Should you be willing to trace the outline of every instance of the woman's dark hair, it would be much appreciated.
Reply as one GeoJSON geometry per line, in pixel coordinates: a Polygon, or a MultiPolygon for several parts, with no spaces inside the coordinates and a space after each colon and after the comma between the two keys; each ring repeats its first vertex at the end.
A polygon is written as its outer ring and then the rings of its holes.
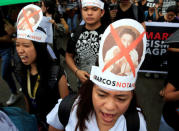
{"type": "Polygon", "coordinates": [[[79,90],[79,101],[77,111],[77,116],[78,120],[75,131],[77,131],[78,128],[78,126],[80,131],[84,131],[86,129],[85,120],[88,120],[88,116],[94,112],[94,109],[92,101],[92,93],[93,87],[94,85],[92,81],[88,80],[81,86],[81,88],[79,90]]]}
{"type": "Polygon", "coordinates": [[[44,73],[52,63],[53,62],[55,61],[51,58],[51,57],[47,49],[47,43],[41,43],[34,41],[32,41],[35,49],[36,51],[37,56],[36,59],[37,69],[39,73],[44,73]]]}
{"type": "Polygon", "coordinates": [[[48,13],[53,15],[55,12],[56,6],[54,1],[52,0],[43,0],[41,1],[45,3],[44,4],[47,9],[47,11],[48,13]]]}
{"type": "Polygon", "coordinates": [[[170,12],[174,12],[176,15],[177,6],[173,5],[171,6],[169,6],[166,11],[167,13],[170,12]]]}
{"type": "MultiPolygon", "coordinates": [[[[91,116],[94,112],[94,109],[92,101],[92,94],[94,83],[92,81],[88,80],[82,85],[82,86],[79,91],[79,102],[76,104],[78,105],[77,110],[77,120],[78,118],[77,124],[75,130],[76,131],[79,127],[79,131],[84,131],[86,128],[85,122],[87,119],[87,122],[90,114],[91,116]]],[[[133,91],[133,97],[127,110],[126,113],[131,113],[135,111],[136,111],[136,107],[139,107],[137,101],[135,91],[133,91]]]]}
{"type": "MultiPolygon", "coordinates": [[[[48,51],[47,50],[47,43],[41,43],[34,41],[32,41],[35,49],[36,51],[37,56],[36,57],[36,62],[38,73],[40,74],[41,78],[47,75],[44,75],[49,68],[52,63],[57,61],[55,60],[53,60],[50,55],[48,51]]],[[[30,69],[30,65],[24,65],[17,54],[16,50],[15,53],[13,56],[14,57],[13,60],[14,65],[15,63],[14,68],[14,70],[15,74],[18,79],[18,82],[23,86],[25,86],[23,82],[24,81],[26,81],[27,71],[25,70],[30,69]]]]}

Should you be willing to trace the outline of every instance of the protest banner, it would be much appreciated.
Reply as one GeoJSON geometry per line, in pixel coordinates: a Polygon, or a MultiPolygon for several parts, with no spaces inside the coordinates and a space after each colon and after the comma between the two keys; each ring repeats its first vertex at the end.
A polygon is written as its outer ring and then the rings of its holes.
{"type": "Polygon", "coordinates": [[[168,37],[178,29],[179,25],[179,23],[175,23],[157,22],[146,22],[146,31],[147,43],[146,56],[142,66],[140,70],[140,72],[144,72],[159,73],[167,73],[167,49],[169,45],[164,43],[165,39],[166,41],[168,37]]]}

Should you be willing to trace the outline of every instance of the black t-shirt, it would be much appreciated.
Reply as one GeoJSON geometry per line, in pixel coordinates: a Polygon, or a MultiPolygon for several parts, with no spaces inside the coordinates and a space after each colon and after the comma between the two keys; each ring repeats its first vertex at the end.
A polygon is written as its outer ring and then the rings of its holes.
{"type": "Polygon", "coordinates": [[[143,5],[142,6],[142,1],[139,1],[138,3],[141,8],[142,8],[143,12],[147,11],[149,7],[147,7],[147,2],[143,5]]]}
{"type": "Polygon", "coordinates": [[[123,12],[119,6],[118,11],[116,16],[116,20],[118,20],[128,18],[136,20],[141,23],[144,22],[144,13],[142,9],[138,6],[137,5],[138,12],[137,10],[138,14],[138,21],[136,17],[135,19],[134,8],[135,7],[132,7],[136,5],[132,5],[131,6],[128,10],[124,11],[123,12]]]}
{"type": "Polygon", "coordinates": [[[146,21],[150,21],[148,20],[154,21],[153,16],[153,15],[150,16],[148,12],[148,15],[146,19],[146,21]]]}
{"type": "Polygon", "coordinates": [[[144,17],[146,17],[145,20],[146,21],[150,21],[148,20],[155,21],[156,20],[155,16],[155,12],[150,16],[149,12],[147,12],[149,11],[145,12],[147,16],[144,17]]]}
{"type": "Polygon", "coordinates": [[[87,71],[89,74],[92,66],[96,64],[96,60],[98,56],[98,54],[100,43],[101,38],[103,33],[105,29],[105,27],[103,26],[101,26],[97,29],[92,31],[85,28],[85,26],[79,26],[81,27],[77,28],[76,32],[72,33],[71,37],[68,42],[67,47],[67,52],[70,53],[74,54],[75,58],[75,62],[79,69],[87,71]]]}
{"type": "MultiPolygon", "coordinates": [[[[46,70],[45,76],[40,76],[39,86],[37,90],[35,100],[31,99],[28,93],[27,86],[27,79],[28,78],[24,79],[23,83],[24,87],[22,88],[23,90],[23,92],[27,99],[29,103],[30,111],[30,113],[35,114],[37,117],[39,119],[45,122],[46,122],[46,116],[51,110],[55,105],[60,97],[58,87],[58,82],[61,78],[63,74],[64,76],[64,72],[61,68],[57,71],[56,76],[58,77],[54,77],[54,73],[56,72],[51,72],[51,70],[46,70]]],[[[32,76],[31,74],[30,78],[31,82],[31,94],[33,94],[34,87],[37,80],[37,75],[32,76]]]]}

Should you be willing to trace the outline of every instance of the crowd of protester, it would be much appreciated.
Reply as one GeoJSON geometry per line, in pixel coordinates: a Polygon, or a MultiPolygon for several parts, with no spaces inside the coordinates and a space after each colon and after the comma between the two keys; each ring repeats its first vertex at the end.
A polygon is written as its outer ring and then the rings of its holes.
{"type": "MultiPolygon", "coordinates": [[[[61,64],[60,59],[63,56],[68,66],[78,79],[78,83],[79,95],[75,102],[80,98],[80,106],[75,108],[79,113],[81,110],[85,110],[86,106],[91,106],[82,119],[79,114],[77,126],[72,125],[71,128],[73,127],[85,129],[85,121],[91,110],[97,111],[92,109],[91,100],[86,99],[92,99],[90,95],[99,94],[105,95],[110,93],[113,94],[112,90],[108,91],[101,89],[97,86],[94,86],[94,82],[89,80],[92,67],[95,65],[98,58],[100,43],[101,38],[104,31],[109,24],[120,19],[129,18],[138,21],[146,30],[145,22],[162,22],[179,23],[179,1],[169,1],[176,3],[163,10],[163,3],[165,0],[150,1],[146,0],[96,0],[104,2],[104,7],[82,6],[82,2],[79,0],[41,0],[41,1],[31,3],[41,8],[43,16],[39,26],[35,31],[45,32],[46,38],[44,41],[38,41],[26,38],[22,39],[18,33],[19,30],[23,30],[29,25],[21,24],[23,22],[18,15],[21,9],[27,4],[10,5],[0,7],[0,43],[1,75],[11,90],[11,94],[6,104],[7,106],[12,105],[19,99],[19,90],[17,90],[14,78],[11,73],[14,73],[16,79],[20,84],[26,103],[26,108],[29,113],[36,115],[39,131],[48,130],[48,124],[50,124],[49,130],[53,131],[57,129],[61,130],[65,128],[65,126],[53,124],[58,114],[58,107],[53,108],[57,102],[62,103],[57,100],[63,98],[74,93],[68,82],[68,78],[61,64]],[[88,11],[97,12],[95,15],[85,13],[88,11]],[[84,96],[89,92],[90,96],[84,96]],[[45,120],[48,113],[48,121],[45,120]],[[92,46],[88,47],[89,44],[93,44],[92,46]],[[83,102],[87,102],[84,106],[83,102]]],[[[166,87],[159,93],[166,101],[178,101],[178,93],[175,98],[167,99],[168,94],[171,91],[177,91],[177,80],[173,83],[171,77],[166,87]]],[[[131,91],[130,92],[116,95],[127,95],[133,103],[128,105],[132,108],[136,102],[135,97],[135,92],[131,91]]],[[[141,111],[139,116],[141,121],[140,130],[142,131],[146,130],[145,120],[141,111]]],[[[168,124],[177,131],[178,129],[178,124],[168,124]]],[[[34,20],[29,18],[32,23],[34,20]]],[[[145,75],[149,77],[150,73],[145,75]]],[[[179,116],[176,118],[178,122],[179,116]]],[[[95,100],[100,100],[99,98],[95,100]]],[[[178,112],[179,107],[177,109],[178,112]]]]}

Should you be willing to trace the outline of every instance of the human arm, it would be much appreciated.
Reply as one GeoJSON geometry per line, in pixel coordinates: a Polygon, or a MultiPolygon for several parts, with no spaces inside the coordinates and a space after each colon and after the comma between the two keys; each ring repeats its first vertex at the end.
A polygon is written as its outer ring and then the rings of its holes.
{"type": "Polygon", "coordinates": [[[176,91],[176,89],[171,83],[167,83],[166,87],[162,90],[160,91],[160,95],[164,97],[162,98],[166,101],[175,101],[179,100],[179,91],[176,91]]]}
{"type": "Polygon", "coordinates": [[[168,51],[175,52],[179,52],[179,48],[168,48],[168,51]]]}
{"type": "Polygon", "coordinates": [[[69,67],[80,80],[83,84],[87,79],[88,79],[90,75],[85,71],[78,69],[77,66],[76,67],[73,57],[75,56],[71,53],[68,53],[67,51],[65,58],[66,62],[69,67]]]}
{"type": "Polygon", "coordinates": [[[58,82],[58,86],[60,97],[63,98],[69,94],[68,85],[67,80],[65,76],[66,75],[62,75],[62,76],[58,82]]]}
{"type": "Polygon", "coordinates": [[[63,24],[65,31],[66,35],[69,31],[69,27],[64,18],[60,18],[61,24],[63,24]]]}
{"type": "Polygon", "coordinates": [[[160,8],[162,8],[163,4],[163,0],[159,0],[159,2],[158,3],[160,8]]]}
{"type": "Polygon", "coordinates": [[[157,4],[155,4],[155,15],[156,19],[155,17],[156,21],[159,19],[158,9],[159,5],[157,4]]]}
{"type": "Polygon", "coordinates": [[[110,18],[113,22],[115,20],[117,12],[117,9],[112,10],[108,11],[110,12],[110,18]]]}
{"type": "Polygon", "coordinates": [[[69,30],[69,27],[64,18],[60,18],[60,22],[57,24],[54,19],[49,20],[50,24],[51,22],[57,30],[60,29],[58,30],[62,30],[62,29],[59,28],[64,28],[63,29],[63,32],[66,34],[68,34],[69,30]]]}
{"type": "Polygon", "coordinates": [[[8,35],[10,36],[14,33],[16,32],[16,28],[11,24],[8,22],[6,22],[4,26],[4,28],[8,35]]]}
{"type": "Polygon", "coordinates": [[[9,35],[5,35],[1,37],[0,38],[0,43],[12,43],[13,41],[9,35]]]}

